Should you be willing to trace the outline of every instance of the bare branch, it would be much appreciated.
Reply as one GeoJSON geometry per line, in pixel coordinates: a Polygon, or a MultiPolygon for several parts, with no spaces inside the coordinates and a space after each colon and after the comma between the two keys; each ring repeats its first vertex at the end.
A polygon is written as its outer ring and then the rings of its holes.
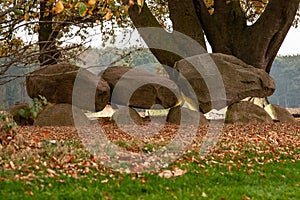
{"type": "Polygon", "coordinates": [[[2,17],[14,10],[19,8],[23,5],[22,4],[26,3],[27,0],[23,0],[21,1],[12,7],[8,8],[8,9],[1,12],[0,13],[0,17],[2,17]]]}

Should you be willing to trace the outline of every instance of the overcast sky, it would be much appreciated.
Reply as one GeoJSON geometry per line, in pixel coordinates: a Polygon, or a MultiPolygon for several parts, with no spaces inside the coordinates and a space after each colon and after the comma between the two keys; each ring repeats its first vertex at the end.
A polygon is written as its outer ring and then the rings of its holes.
{"type": "MultiPolygon", "coordinates": [[[[300,27],[296,28],[291,27],[278,53],[278,55],[300,55],[300,27]]],[[[132,34],[136,36],[128,40],[133,41],[134,44],[135,42],[135,41],[138,36],[137,35],[139,34],[132,34]]],[[[210,52],[210,49],[207,50],[210,52]]]]}
{"type": "Polygon", "coordinates": [[[278,55],[295,55],[299,54],[300,56],[300,27],[296,28],[291,28],[281,47],[279,51],[278,55]]]}

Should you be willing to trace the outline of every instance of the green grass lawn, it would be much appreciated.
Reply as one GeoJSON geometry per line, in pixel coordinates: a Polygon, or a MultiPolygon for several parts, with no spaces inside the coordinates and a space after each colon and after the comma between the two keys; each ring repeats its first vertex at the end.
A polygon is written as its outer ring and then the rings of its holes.
{"type": "Polygon", "coordinates": [[[124,174],[116,173],[100,176],[89,175],[83,178],[76,179],[64,176],[53,178],[39,177],[39,180],[29,181],[15,181],[9,180],[1,181],[0,189],[1,199],[39,199],[300,199],[300,162],[293,163],[287,162],[285,163],[268,164],[264,166],[255,168],[255,172],[249,174],[243,169],[229,171],[215,167],[206,169],[200,168],[197,164],[191,163],[187,166],[188,172],[182,176],[167,179],[159,177],[157,173],[151,174],[142,174],[135,176],[131,174],[124,174]]]}

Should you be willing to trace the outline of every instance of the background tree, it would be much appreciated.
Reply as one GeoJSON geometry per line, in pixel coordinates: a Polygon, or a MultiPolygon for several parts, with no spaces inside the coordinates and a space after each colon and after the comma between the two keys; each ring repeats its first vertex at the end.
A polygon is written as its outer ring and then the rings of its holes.
{"type": "Polygon", "coordinates": [[[107,41],[113,39],[115,27],[126,27],[128,23],[127,13],[128,5],[116,4],[116,1],[90,0],[81,0],[77,1],[69,0],[51,0],[47,1],[43,0],[0,0],[0,91],[1,95],[0,104],[8,106],[17,101],[26,101],[22,95],[24,92],[24,75],[37,68],[49,64],[53,64],[61,62],[75,62],[79,55],[89,47],[85,45],[91,40],[96,28],[102,33],[102,40],[107,41]],[[12,86],[19,86],[17,88],[12,86]],[[76,39],[76,42],[72,41],[76,39]]]}
{"type": "Polygon", "coordinates": [[[270,75],[275,78],[276,84],[276,90],[274,94],[269,98],[271,102],[280,105],[284,107],[293,108],[298,108],[300,105],[299,91],[300,89],[300,55],[295,56],[277,56],[273,64],[272,69],[270,75]]]}
{"type": "Polygon", "coordinates": [[[77,58],[80,53],[86,48],[84,44],[88,42],[95,28],[101,29],[104,42],[114,35],[113,31],[115,27],[124,27],[128,25],[127,14],[128,5],[122,6],[115,1],[105,0],[82,0],[78,1],[68,0],[51,0],[47,1],[41,0],[21,0],[23,1],[13,0],[7,1],[1,0],[0,3],[0,57],[1,61],[0,66],[0,73],[1,77],[0,84],[15,78],[12,74],[7,74],[8,69],[12,66],[19,67],[24,67],[33,66],[37,67],[49,64],[54,64],[59,62],[68,61],[72,58],[77,58]],[[76,38],[80,38],[75,42],[71,42],[76,38]],[[103,24],[109,21],[109,23],[103,24]]]}

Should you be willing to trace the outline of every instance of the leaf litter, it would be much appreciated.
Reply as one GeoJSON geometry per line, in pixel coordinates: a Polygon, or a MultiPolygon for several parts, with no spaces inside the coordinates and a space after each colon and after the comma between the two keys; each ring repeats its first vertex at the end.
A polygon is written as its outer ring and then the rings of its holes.
{"type": "MultiPolygon", "coordinates": [[[[207,155],[198,155],[208,128],[208,126],[193,127],[197,130],[196,137],[192,138],[185,137],[184,139],[189,139],[193,141],[182,153],[182,156],[175,161],[175,166],[160,169],[158,176],[162,178],[174,178],[188,173],[186,166],[189,163],[195,163],[199,166],[199,170],[194,172],[204,171],[209,167],[217,166],[226,168],[228,172],[235,170],[245,169],[245,173],[249,175],[257,173],[264,177],[264,173],[254,168],[254,166],[275,162],[284,162],[288,157],[292,162],[296,162],[300,160],[300,122],[291,124],[287,123],[253,124],[225,124],[215,147],[210,148],[207,155]]],[[[120,179],[120,176],[107,176],[110,174],[115,174],[116,172],[102,164],[97,157],[88,152],[82,143],[75,127],[45,127],[25,126],[16,128],[16,137],[6,146],[0,150],[0,171],[12,171],[0,179],[0,180],[11,179],[29,181],[39,179],[41,175],[43,176],[56,178],[63,184],[62,176],[72,177],[76,179],[85,177],[89,174],[97,178],[102,177],[102,184],[108,183],[110,179],[120,179]]],[[[146,137],[136,137],[127,134],[118,128],[115,124],[109,123],[105,123],[100,126],[104,132],[106,137],[112,142],[127,151],[146,154],[161,148],[170,142],[175,136],[179,128],[177,125],[167,124],[156,134],[146,137]]],[[[142,176],[138,176],[141,182],[146,182],[146,179],[142,176]]],[[[139,169],[142,173],[143,168],[139,169]]],[[[244,199],[248,199],[245,195],[244,199]]]]}

